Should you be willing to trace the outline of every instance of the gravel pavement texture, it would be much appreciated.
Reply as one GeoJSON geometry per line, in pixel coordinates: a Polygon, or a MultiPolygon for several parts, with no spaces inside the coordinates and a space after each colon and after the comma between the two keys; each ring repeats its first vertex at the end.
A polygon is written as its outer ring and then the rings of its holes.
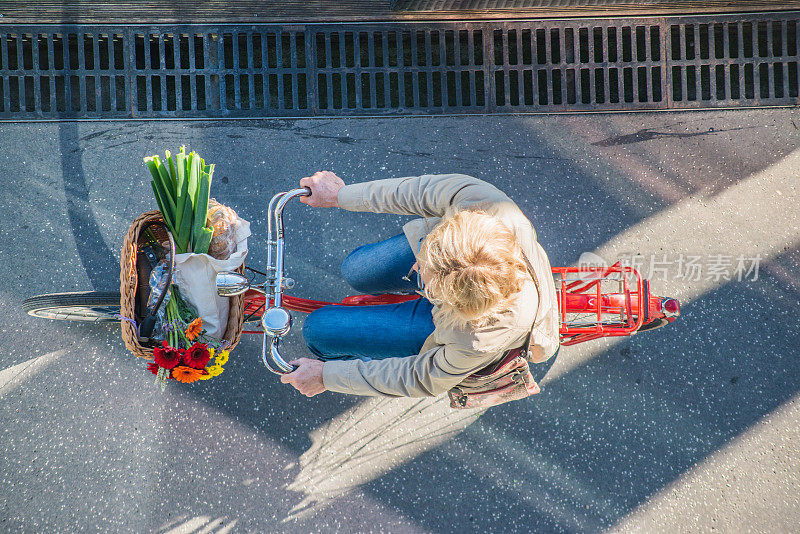
{"type": "MultiPolygon", "coordinates": [[[[0,202],[4,215],[0,228],[0,518],[1,532],[598,532],[792,532],[800,523],[800,329],[800,112],[794,108],[711,112],[310,120],[0,123],[0,202]],[[259,360],[260,338],[244,337],[220,378],[188,385],[171,382],[162,394],[141,361],[126,353],[117,326],[46,321],[24,315],[21,302],[32,295],[52,292],[119,289],[119,247],[134,217],[155,207],[142,158],[183,144],[217,165],[211,194],[252,223],[248,265],[264,266],[267,201],[317,170],[333,170],[347,182],[455,171],[485,179],[507,192],[530,218],[554,266],[576,264],[589,251],[607,260],[635,256],[654,293],[680,298],[683,315],[669,327],[631,337],[563,348],[536,397],[477,413],[450,410],[445,399],[379,400],[326,393],[309,400],[265,371],[259,360]]],[[[349,249],[398,234],[406,217],[309,208],[297,202],[286,209],[287,274],[298,281],[292,295],[337,300],[350,293],[338,271],[349,249]]],[[[282,348],[289,357],[309,355],[300,336],[301,314],[295,314],[295,326],[282,348]]]]}

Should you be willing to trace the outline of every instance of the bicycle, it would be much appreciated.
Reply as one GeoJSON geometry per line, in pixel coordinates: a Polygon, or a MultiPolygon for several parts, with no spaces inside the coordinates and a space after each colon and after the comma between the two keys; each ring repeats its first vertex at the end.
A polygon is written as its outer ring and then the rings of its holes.
{"type": "MultiPolygon", "coordinates": [[[[651,295],[649,282],[635,269],[617,262],[609,267],[552,267],[559,307],[561,345],[568,346],[604,337],[628,336],[662,327],[675,321],[680,316],[680,304],[676,298],[651,295]]],[[[217,290],[221,296],[243,295],[244,323],[250,325],[255,323],[261,326],[261,330],[244,330],[242,334],[263,334],[262,362],[273,373],[284,374],[295,369],[284,360],[279,351],[280,340],[291,331],[292,317],[289,311],[308,313],[326,305],[359,306],[390,304],[418,299],[420,295],[355,295],[346,297],[337,303],[296,297],[283,294],[295,286],[295,281],[283,275],[285,247],[283,213],[286,204],[293,198],[312,194],[307,187],[275,194],[268,205],[267,272],[245,267],[250,271],[265,277],[264,282],[255,285],[249,277],[233,272],[222,272],[217,275],[217,290]]],[[[120,292],[74,292],[39,295],[26,299],[22,308],[30,315],[42,318],[99,322],[118,322],[125,319],[120,316],[120,292]]]]}

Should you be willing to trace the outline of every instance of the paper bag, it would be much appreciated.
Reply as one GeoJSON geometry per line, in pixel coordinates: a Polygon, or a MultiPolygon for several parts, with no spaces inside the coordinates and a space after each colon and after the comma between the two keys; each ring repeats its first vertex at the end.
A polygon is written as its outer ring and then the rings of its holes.
{"type": "Polygon", "coordinates": [[[176,263],[174,281],[180,289],[182,297],[196,309],[203,322],[203,326],[206,331],[206,335],[217,338],[222,338],[225,332],[229,313],[230,298],[219,296],[216,289],[216,276],[219,271],[234,271],[242,265],[248,250],[247,239],[251,234],[249,222],[241,219],[235,234],[237,245],[236,251],[226,260],[216,259],[207,254],[184,253],[175,255],[176,263]]]}

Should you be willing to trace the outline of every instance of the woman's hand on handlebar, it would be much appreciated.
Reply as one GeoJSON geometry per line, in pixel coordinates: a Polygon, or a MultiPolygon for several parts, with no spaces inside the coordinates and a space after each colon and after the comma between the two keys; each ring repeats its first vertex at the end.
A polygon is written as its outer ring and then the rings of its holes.
{"type": "Polygon", "coordinates": [[[293,372],[281,375],[280,379],[282,383],[287,383],[296,388],[299,392],[308,397],[312,397],[326,391],[323,381],[322,369],[324,365],[322,361],[306,358],[301,358],[288,363],[297,367],[293,372]]]}
{"type": "Polygon", "coordinates": [[[345,184],[341,178],[329,171],[320,171],[309,177],[302,178],[299,183],[300,187],[307,187],[311,189],[311,195],[306,197],[299,197],[300,201],[312,207],[339,207],[338,200],[338,192],[345,184]]]}

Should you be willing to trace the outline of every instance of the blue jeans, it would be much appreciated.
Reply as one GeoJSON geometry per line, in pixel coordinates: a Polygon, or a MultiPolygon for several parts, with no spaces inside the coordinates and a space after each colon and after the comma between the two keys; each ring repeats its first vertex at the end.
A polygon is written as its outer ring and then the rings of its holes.
{"type": "MultiPolygon", "coordinates": [[[[304,339],[310,351],[323,360],[346,359],[360,359],[365,361],[395,357],[403,357],[418,354],[425,340],[434,330],[431,311],[434,306],[426,299],[420,298],[415,300],[396,304],[367,306],[326,306],[315,311],[306,318],[302,331],[304,339]]],[[[411,281],[404,280],[416,260],[404,233],[377,243],[362,245],[350,253],[342,264],[341,271],[344,278],[355,289],[366,294],[399,293],[413,293],[417,286],[414,272],[411,281]]]]}

